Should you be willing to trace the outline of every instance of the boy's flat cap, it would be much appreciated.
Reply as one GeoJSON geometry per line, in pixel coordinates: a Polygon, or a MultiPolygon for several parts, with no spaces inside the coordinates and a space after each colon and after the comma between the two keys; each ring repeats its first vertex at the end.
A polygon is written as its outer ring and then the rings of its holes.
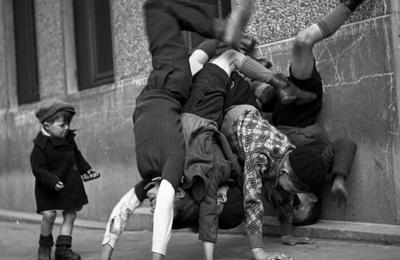
{"type": "Polygon", "coordinates": [[[73,116],[76,112],[74,107],[70,104],[63,101],[57,100],[49,100],[51,101],[46,101],[42,103],[36,113],[36,117],[38,118],[40,122],[43,122],[48,118],[60,111],[65,111],[70,112],[73,116]]]}

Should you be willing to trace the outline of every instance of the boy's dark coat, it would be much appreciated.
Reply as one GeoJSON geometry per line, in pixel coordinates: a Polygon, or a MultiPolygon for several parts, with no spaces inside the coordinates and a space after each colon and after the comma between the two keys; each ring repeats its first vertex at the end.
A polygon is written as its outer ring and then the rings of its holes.
{"type": "Polygon", "coordinates": [[[45,210],[61,209],[64,210],[77,210],[81,209],[83,205],[88,203],[87,197],[82,180],[80,175],[84,173],[91,168],[78,149],[74,140],[75,134],[70,131],[64,140],[62,139],[46,136],[39,132],[37,136],[34,140],[34,146],[30,158],[33,175],[36,177],[35,188],[35,193],[38,213],[45,210]],[[55,186],[58,181],[63,182],[64,188],[59,191],[55,191],[55,186]]]}

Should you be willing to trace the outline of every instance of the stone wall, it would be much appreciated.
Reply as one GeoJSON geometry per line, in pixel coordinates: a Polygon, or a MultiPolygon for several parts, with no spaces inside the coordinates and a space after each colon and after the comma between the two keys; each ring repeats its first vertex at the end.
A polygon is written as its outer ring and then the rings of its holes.
{"type": "MultiPolygon", "coordinates": [[[[278,41],[294,37],[299,31],[314,23],[324,15],[334,8],[340,2],[335,0],[283,0],[279,1],[269,0],[256,0],[246,33],[254,36],[260,44],[264,44],[278,41]]],[[[357,9],[346,23],[352,23],[384,15],[388,13],[387,6],[389,6],[389,0],[365,0],[357,9]]],[[[235,0],[233,4],[237,4],[242,0],[235,0]]]]}
{"type": "MultiPolygon", "coordinates": [[[[357,143],[358,147],[352,171],[348,181],[348,186],[350,198],[348,208],[345,213],[338,211],[328,191],[325,195],[323,217],[328,219],[396,224],[396,201],[394,180],[397,175],[393,168],[394,141],[399,132],[399,126],[396,87],[394,79],[393,56],[391,41],[391,23],[390,16],[384,16],[357,23],[347,25],[343,27],[333,36],[317,44],[314,49],[317,67],[322,76],[324,91],[324,102],[319,121],[323,124],[332,140],[342,137],[351,138],[357,143]]],[[[262,55],[270,59],[277,69],[288,73],[291,49],[293,41],[289,40],[262,46],[260,51],[262,55]]],[[[325,190],[330,190],[328,185],[325,190]]]]}
{"type": "MultiPolygon", "coordinates": [[[[371,222],[392,224],[399,223],[398,205],[400,189],[398,139],[399,127],[398,98],[399,89],[395,79],[400,70],[395,64],[395,54],[399,47],[393,45],[394,34],[398,35],[398,21],[393,23],[393,17],[386,7],[390,2],[367,0],[351,18],[351,23],[345,26],[331,38],[318,44],[315,49],[316,64],[323,77],[324,91],[324,105],[320,120],[325,126],[331,138],[346,137],[354,139],[359,145],[353,169],[348,181],[350,194],[349,208],[345,213],[339,212],[333,205],[330,195],[326,194],[323,217],[330,219],[371,222]]],[[[90,202],[82,211],[78,217],[97,220],[106,220],[113,206],[122,195],[139,180],[134,149],[135,144],[132,127],[132,113],[135,107],[135,99],[144,85],[151,66],[144,29],[141,5],[144,0],[112,0],[112,25],[115,77],[115,83],[83,91],[77,91],[76,82],[71,11],[72,1],[68,0],[36,1],[36,15],[41,98],[60,96],[77,106],[77,114],[72,123],[72,127],[77,129],[77,143],[87,160],[103,174],[100,179],[85,184],[90,202]]],[[[32,140],[40,128],[34,115],[38,103],[16,106],[15,63],[13,59],[12,0],[0,0],[0,73],[6,77],[0,77],[0,198],[0,208],[30,212],[35,212],[35,203],[33,194],[34,180],[29,164],[29,154],[32,148],[32,140]]],[[[299,31],[316,20],[334,7],[338,1],[295,1],[291,0],[275,1],[258,0],[247,30],[257,38],[260,44],[259,55],[269,57],[276,68],[287,73],[292,45],[292,37],[299,31]]]]}

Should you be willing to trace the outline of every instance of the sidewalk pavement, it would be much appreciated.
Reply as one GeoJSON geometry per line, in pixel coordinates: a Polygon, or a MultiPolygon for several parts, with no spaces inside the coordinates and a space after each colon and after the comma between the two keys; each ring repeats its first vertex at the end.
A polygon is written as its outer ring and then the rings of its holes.
{"type": "MultiPolygon", "coordinates": [[[[306,236],[314,238],[327,239],[344,240],[376,243],[396,245],[400,246],[400,225],[393,225],[370,223],[353,222],[326,220],[321,219],[316,224],[307,226],[293,227],[293,234],[297,236],[306,236]]],[[[150,213],[150,208],[138,208],[133,215],[129,219],[126,225],[126,230],[135,231],[152,230],[152,216],[150,213]]],[[[20,221],[32,223],[40,223],[41,219],[40,215],[32,213],[4,210],[0,209],[0,220],[13,221],[20,221]]],[[[263,231],[264,235],[271,235],[275,236],[279,235],[279,223],[276,217],[264,216],[264,224],[263,231]]],[[[74,226],[89,228],[102,229],[106,226],[104,222],[79,219],[79,214],[74,226]]],[[[245,234],[245,230],[242,224],[238,228],[227,230],[221,230],[220,232],[226,234],[245,234]]],[[[62,219],[59,213],[55,223],[61,223],[62,219]]]]}
{"type": "MultiPolygon", "coordinates": [[[[400,248],[399,243],[395,244],[372,243],[362,242],[356,237],[360,237],[360,230],[368,225],[357,225],[347,226],[337,221],[337,227],[330,222],[319,224],[319,228],[309,229],[296,229],[296,233],[304,235],[312,235],[315,244],[290,246],[281,245],[278,236],[264,236],[264,246],[268,251],[280,252],[290,256],[297,260],[311,260],[315,259],[338,260],[400,260],[400,248]],[[324,234],[341,234],[343,237],[354,241],[344,240],[319,239],[324,234]]],[[[11,212],[0,210],[0,260],[15,260],[36,259],[40,226],[39,222],[40,216],[36,219],[32,219],[33,214],[11,212]]],[[[81,255],[83,260],[93,260],[98,259],[101,248],[101,244],[105,223],[80,220],[78,216],[73,235],[73,249],[81,255]]],[[[142,231],[128,231],[124,233],[117,246],[113,255],[113,259],[151,259],[151,231],[146,230],[142,231]]],[[[246,236],[238,229],[220,235],[216,246],[215,259],[225,260],[252,259],[246,236]]],[[[185,231],[174,232],[168,248],[167,259],[182,260],[202,260],[202,244],[197,238],[197,234],[185,231]]],[[[398,226],[392,226],[391,237],[396,243],[400,233],[395,236],[398,226]]],[[[59,223],[54,228],[53,234],[56,238],[59,229],[59,223]]],[[[383,224],[381,234],[390,231],[383,224]]],[[[271,224],[270,228],[276,228],[272,222],[268,225],[269,221],[267,217],[266,228],[271,224]]],[[[377,238],[371,232],[370,238],[377,238]]],[[[361,232],[361,236],[369,232],[361,232]]]]}

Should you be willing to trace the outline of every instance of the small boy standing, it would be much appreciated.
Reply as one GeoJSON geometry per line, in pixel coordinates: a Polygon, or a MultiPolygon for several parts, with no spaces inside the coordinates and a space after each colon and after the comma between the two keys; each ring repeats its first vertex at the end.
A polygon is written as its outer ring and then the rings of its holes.
{"type": "Polygon", "coordinates": [[[35,195],[37,207],[37,213],[42,214],[41,231],[39,242],[38,260],[51,260],[51,248],[54,244],[52,234],[53,225],[57,214],[56,210],[62,210],[63,220],[60,230],[60,234],[56,241],[55,260],[81,260],[80,256],[71,250],[72,232],[74,221],[76,217],[76,212],[80,210],[88,201],[82,180],[87,181],[97,178],[101,175],[93,170],[83,157],[74,140],[75,135],[74,131],[70,130],[70,123],[75,113],[75,108],[70,104],[55,100],[52,100],[41,105],[36,115],[42,126],[41,130],[34,140],[34,146],[30,158],[32,171],[36,179],[35,184],[35,195]]]}

